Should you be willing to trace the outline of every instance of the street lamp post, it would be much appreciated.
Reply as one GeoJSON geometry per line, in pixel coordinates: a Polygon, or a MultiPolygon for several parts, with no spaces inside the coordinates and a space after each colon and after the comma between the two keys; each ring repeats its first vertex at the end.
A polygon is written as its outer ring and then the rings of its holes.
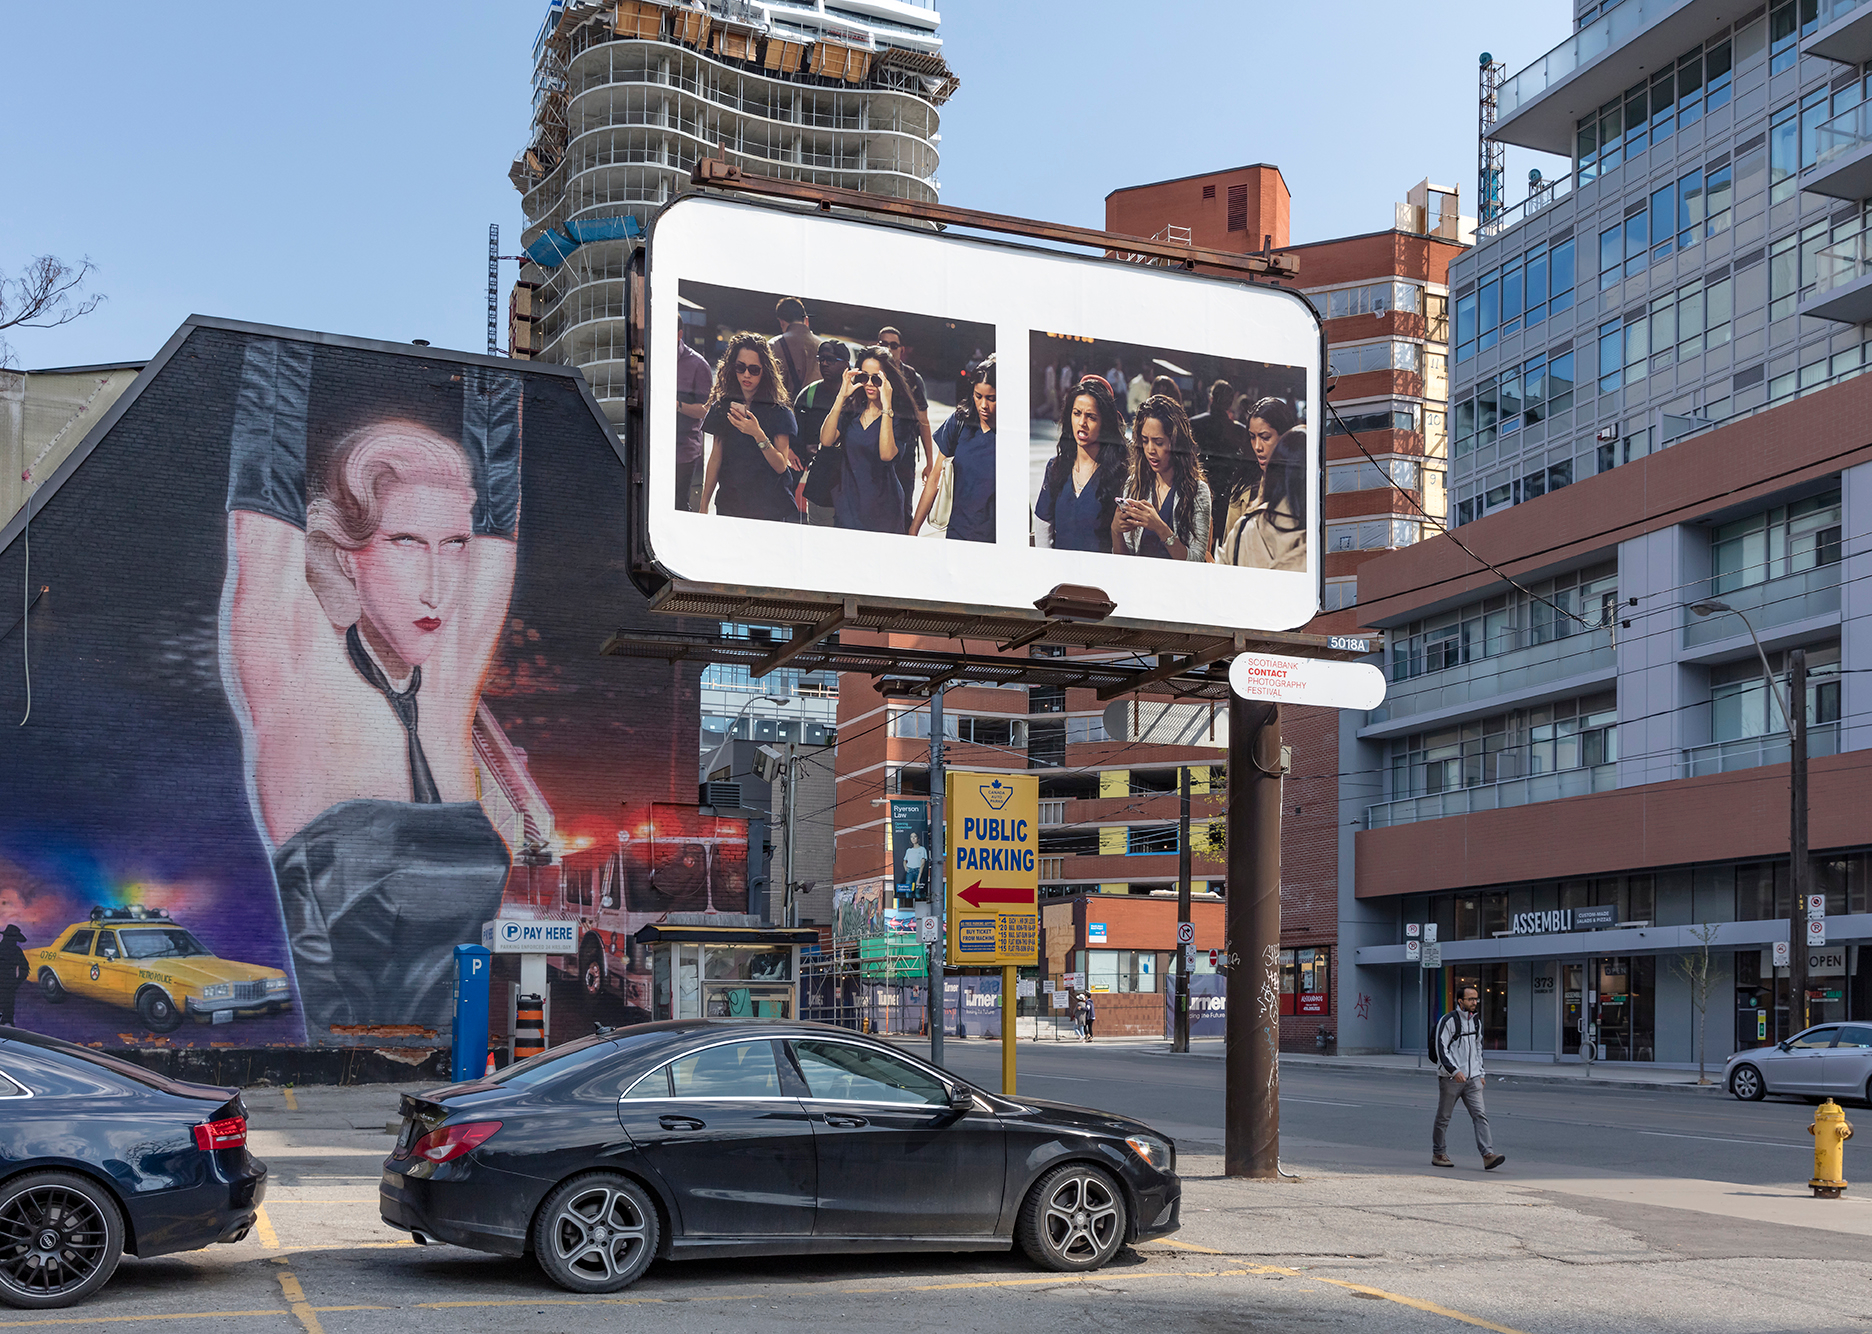
{"type": "Polygon", "coordinates": [[[1701,618],[1716,614],[1733,614],[1742,621],[1757,651],[1767,688],[1782,714],[1790,739],[1790,872],[1789,939],[1789,1025],[1791,1034],[1807,1027],[1807,957],[1805,915],[1809,879],[1807,773],[1808,751],[1806,721],[1806,663],[1804,650],[1796,649],[1789,652],[1790,692],[1783,696],[1759,639],[1745,614],[1721,600],[1707,599],[1690,604],[1689,609],[1701,618]]]}

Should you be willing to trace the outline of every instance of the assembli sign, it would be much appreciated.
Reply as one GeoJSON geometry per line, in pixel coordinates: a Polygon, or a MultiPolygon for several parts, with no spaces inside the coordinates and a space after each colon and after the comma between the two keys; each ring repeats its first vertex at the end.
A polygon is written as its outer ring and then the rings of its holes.
{"type": "Polygon", "coordinates": [[[1510,921],[1511,932],[1515,935],[1562,933],[1578,930],[1589,930],[1616,925],[1617,911],[1612,904],[1571,909],[1559,909],[1515,914],[1510,921]]]}

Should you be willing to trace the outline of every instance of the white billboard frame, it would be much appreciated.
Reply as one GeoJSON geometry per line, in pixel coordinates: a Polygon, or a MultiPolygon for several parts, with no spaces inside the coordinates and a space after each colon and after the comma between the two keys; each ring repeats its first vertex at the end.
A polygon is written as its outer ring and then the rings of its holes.
{"type": "Polygon", "coordinates": [[[1325,551],[1322,518],[1325,341],[1318,311],[1295,289],[1138,265],[745,199],[692,193],[667,205],[652,222],[646,248],[646,393],[632,452],[642,473],[643,556],[661,576],[691,584],[917,604],[957,604],[1023,613],[1060,583],[1097,586],[1114,601],[1114,620],[1278,632],[1302,626],[1319,612],[1325,551]],[[993,326],[1002,413],[1019,445],[996,450],[996,540],[992,543],[939,540],[679,511],[673,493],[677,430],[675,359],[683,281],[848,304],[993,326]],[[1165,562],[1030,546],[1029,341],[1035,332],[1052,332],[1295,368],[1303,372],[1308,457],[1307,570],[1288,572],[1189,562],[1176,578],[1166,578],[1165,562]]]}

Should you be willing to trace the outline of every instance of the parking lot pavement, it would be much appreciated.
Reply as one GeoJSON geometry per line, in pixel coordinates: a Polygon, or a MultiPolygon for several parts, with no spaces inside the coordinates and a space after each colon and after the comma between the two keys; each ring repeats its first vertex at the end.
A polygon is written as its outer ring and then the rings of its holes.
{"type": "MultiPolygon", "coordinates": [[[[1613,1207],[1478,1173],[1444,1177],[1306,1169],[1296,1181],[1250,1182],[1222,1178],[1217,1156],[1184,1156],[1184,1231],[1124,1253],[1109,1268],[1081,1278],[1042,1273],[1016,1253],[657,1263],[631,1290],[610,1299],[577,1298],[550,1285],[532,1264],[443,1246],[418,1247],[377,1220],[376,1182],[398,1093],[379,1087],[248,1090],[256,1144],[272,1170],[264,1225],[240,1244],[146,1262],[128,1258],[102,1295],[74,1311],[0,1313],[0,1329],[176,1329],[202,1334],[273,1331],[301,1334],[389,1334],[417,1324],[473,1332],[614,1330],[637,1307],[669,1331],[820,1329],[834,1323],[885,1330],[1032,1331],[1147,1324],[1185,1330],[1499,1331],[1503,1332],[1863,1330],[1872,1307],[1872,1266],[1859,1239],[1795,1228],[1773,1229],[1787,1258],[1763,1265],[1742,1231],[1725,1246],[1672,1240],[1647,1224],[1642,1200],[1623,1221],[1613,1207]]],[[[1725,1226],[1702,1215],[1704,1234],[1725,1226]]]]}

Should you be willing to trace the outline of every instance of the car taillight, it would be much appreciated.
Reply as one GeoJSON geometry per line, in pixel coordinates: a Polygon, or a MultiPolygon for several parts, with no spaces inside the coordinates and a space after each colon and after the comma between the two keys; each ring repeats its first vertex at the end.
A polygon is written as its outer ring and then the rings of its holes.
{"type": "Polygon", "coordinates": [[[247,1141],[247,1123],[245,1117],[232,1117],[194,1125],[192,1129],[197,1146],[204,1151],[244,1147],[247,1141]]]}
{"type": "Polygon", "coordinates": [[[501,1129],[502,1123],[497,1121],[449,1125],[439,1128],[421,1137],[411,1148],[410,1153],[436,1163],[443,1163],[466,1155],[501,1129]]]}

